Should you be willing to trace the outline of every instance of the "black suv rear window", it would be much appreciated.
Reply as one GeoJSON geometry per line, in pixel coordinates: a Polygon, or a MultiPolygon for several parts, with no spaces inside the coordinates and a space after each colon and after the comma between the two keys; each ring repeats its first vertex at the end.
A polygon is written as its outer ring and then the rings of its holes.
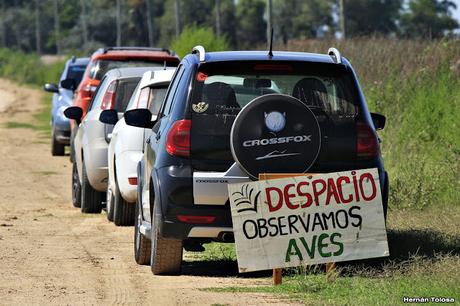
{"type": "Polygon", "coordinates": [[[345,66],[334,64],[304,62],[270,61],[234,61],[228,62],[206,63],[202,64],[195,76],[190,104],[190,109],[192,121],[191,142],[192,156],[199,159],[222,160],[230,160],[229,137],[232,124],[241,108],[257,97],[273,93],[290,95],[298,99],[310,107],[317,114],[319,121],[326,120],[335,125],[353,121],[359,110],[357,90],[352,73],[345,66]]]}

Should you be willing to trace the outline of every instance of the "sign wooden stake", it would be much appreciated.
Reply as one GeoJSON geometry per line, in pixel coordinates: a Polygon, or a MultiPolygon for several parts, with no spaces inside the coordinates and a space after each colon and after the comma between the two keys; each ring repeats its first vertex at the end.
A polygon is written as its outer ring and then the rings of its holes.
{"type": "MultiPolygon", "coordinates": [[[[265,180],[282,178],[298,176],[313,175],[315,174],[301,173],[260,173],[258,179],[261,180],[265,180]]],[[[335,271],[336,267],[335,262],[331,262],[326,264],[326,279],[330,282],[336,281],[335,280],[335,271]]],[[[273,283],[276,287],[276,285],[281,285],[282,283],[282,270],[283,269],[279,268],[277,269],[273,269],[273,283]]]]}

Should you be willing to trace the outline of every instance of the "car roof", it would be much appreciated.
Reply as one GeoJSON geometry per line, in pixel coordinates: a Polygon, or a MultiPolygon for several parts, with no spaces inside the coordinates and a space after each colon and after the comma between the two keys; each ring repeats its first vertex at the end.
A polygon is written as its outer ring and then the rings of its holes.
{"type": "Polygon", "coordinates": [[[109,70],[105,75],[105,77],[108,77],[114,79],[128,78],[137,77],[142,77],[145,72],[148,71],[154,70],[163,69],[162,67],[127,67],[125,68],[117,68],[109,70]]]}
{"type": "Polygon", "coordinates": [[[67,61],[68,65],[71,66],[84,66],[88,65],[90,58],[88,57],[83,57],[79,58],[73,57],[67,61]]]}
{"type": "MultiPolygon", "coordinates": [[[[267,51],[223,51],[219,52],[206,52],[204,63],[224,61],[294,61],[315,62],[333,64],[335,63],[331,56],[324,54],[300,52],[280,51],[273,51],[273,56],[269,56],[267,51]]],[[[188,54],[186,59],[196,63],[199,62],[199,58],[194,54],[188,54]]],[[[346,62],[345,58],[343,62],[346,62]]]]}
{"type": "Polygon", "coordinates": [[[145,72],[140,82],[140,88],[144,88],[155,84],[168,83],[170,82],[176,70],[175,68],[169,68],[165,69],[159,70],[145,72]]]}
{"type": "Polygon", "coordinates": [[[105,48],[101,48],[97,50],[92,54],[91,59],[111,59],[116,60],[132,58],[134,59],[139,58],[145,59],[146,58],[150,58],[154,60],[179,61],[179,58],[171,51],[167,49],[155,48],[133,47],[109,47],[105,48]]]}

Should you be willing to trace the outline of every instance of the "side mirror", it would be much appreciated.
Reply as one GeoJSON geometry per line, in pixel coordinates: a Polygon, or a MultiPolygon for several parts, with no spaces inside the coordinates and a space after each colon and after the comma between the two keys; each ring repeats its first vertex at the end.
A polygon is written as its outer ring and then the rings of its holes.
{"type": "Polygon", "coordinates": [[[83,115],[83,109],[77,106],[71,106],[64,110],[64,114],[67,118],[75,120],[78,123],[76,124],[80,124],[81,123],[81,119],[83,115]]]}
{"type": "Polygon", "coordinates": [[[105,124],[109,124],[114,125],[118,122],[118,114],[116,110],[111,109],[107,109],[102,111],[99,117],[99,121],[105,124]]]}
{"type": "Polygon", "coordinates": [[[48,92],[54,93],[58,93],[59,91],[58,85],[53,83],[48,83],[44,85],[43,89],[48,92]]]}
{"type": "Polygon", "coordinates": [[[62,87],[66,89],[74,91],[76,88],[76,83],[74,79],[68,78],[63,80],[60,83],[61,87],[62,87]]]}
{"type": "Polygon", "coordinates": [[[124,116],[126,124],[131,126],[143,128],[152,128],[156,121],[152,121],[152,115],[149,109],[133,109],[131,110],[124,112],[124,116]]]}
{"type": "Polygon", "coordinates": [[[374,126],[377,129],[375,130],[380,130],[384,129],[386,121],[386,117],[380,114],[376,113],[371,113],[371,118],[373,122],[374,126]]]}

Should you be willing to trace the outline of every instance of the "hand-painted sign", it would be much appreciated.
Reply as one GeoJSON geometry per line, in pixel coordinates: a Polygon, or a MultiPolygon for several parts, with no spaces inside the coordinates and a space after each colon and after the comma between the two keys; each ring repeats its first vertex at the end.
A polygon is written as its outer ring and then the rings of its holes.
{"type": "Polygon", "coordinates": [[[389,256],[381,194],[377,168],[285,178],[228,185],[239,270],[244,272],[322,263],[354,260],[368,258],[389,256]]]}

